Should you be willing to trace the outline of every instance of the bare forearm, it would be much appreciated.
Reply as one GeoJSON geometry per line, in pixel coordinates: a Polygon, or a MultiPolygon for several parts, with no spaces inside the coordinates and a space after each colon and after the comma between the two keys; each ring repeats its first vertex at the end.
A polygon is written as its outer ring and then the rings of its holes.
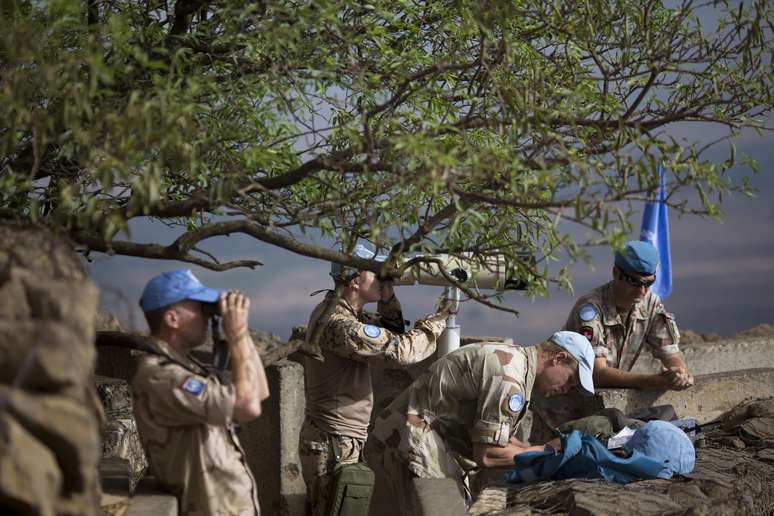
{"type": "Polygon", "coordinates": [[[524,453],[534,451],[541,452],[546,448],[542,445],[531,446],[513,439],[504,447],[478,444],[474,444],[474,460],[480,467],[487,468],[512,468],[514,465],[514,456],[524,453]]]}
{"type": "Polygon", "coordinates": [[[595,368],[593,375],[593,379],[595,387],[620,388],[655,389],[665,389],[662,379],[659,374],[634,373],[610,367],[605,367],[601,368],[595,368]]]}
{"type": "Polygon", "coordinates": [[[219,301],[220,312],[223,316],[224,328],[231,355],[232,367],[232,377],[235,393],[235,401],[233,411],[233,418],[238,421],[249,421],[259,416],[261,412],[261,401],[267,398],[269,393],[263,365],[248,330],[247,321],[249,310],[249,299],[237,290],[226,294],[221,294],[219,301]]]}
{"type": "Polygon", "coordinates": [[[256,398],[261,401],[267,398],[269,394],[268,385],[262,361],[250,336],[248,335],[239,339],[232,347],[232,371],[235,388],[238,397],[243,397],[251,399],[256,398]]]}
{"type": "Polygon", "coordinates": [[[687,373],[687,369],[682,353],[677,353],[671,354],[661,357],[662,365],[667,369],[674,368],[678,368],[683,370],[687,373]]]}

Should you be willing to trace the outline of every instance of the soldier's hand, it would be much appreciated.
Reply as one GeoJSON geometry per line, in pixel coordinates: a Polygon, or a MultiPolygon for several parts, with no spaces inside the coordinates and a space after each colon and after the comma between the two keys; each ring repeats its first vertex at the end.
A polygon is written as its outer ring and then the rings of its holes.
{"type": "Polygon", "coordinates": [[[230,345],[235,343],[242,337],[248,334],[248,319],[250,300],[242,293],[238,291],[231,291],[227,293],[222,293],[219,299],[219,306],[221,315],[223,319],[223,327],[226,338],[230,345]]]}
{"type": "Polygon", "coordinates": [[[693,378],[684,368],[678,367],[671,367],[673,368],[664,369],[660,375],[664,381],[666,389],[675,390],[683,390],[692,386],[694,382],[693,378]]]}
{"type": "Polygon", "coordinates": [[[448,315],[449,314],[456,314],[459,309],[459,301],[454,300],[450,299],[444,294],[437,299],[435,307],[436,313],[448,315]]]}
{"type": "Polygon", "coordinates": [[[561,437],[557,437],[545,443],[548,447],[549,446],[555,450],[561,450],[562,448],[561,437]]]}
{"type": "Polygon", "coordinates": [[[682,390],[686,389],[690,387],[694,384],[694,379],[688,372],[685,368],[681,367],[673,367],[669,369],[675,374],[674,383],[676,390],[682,390]]]}

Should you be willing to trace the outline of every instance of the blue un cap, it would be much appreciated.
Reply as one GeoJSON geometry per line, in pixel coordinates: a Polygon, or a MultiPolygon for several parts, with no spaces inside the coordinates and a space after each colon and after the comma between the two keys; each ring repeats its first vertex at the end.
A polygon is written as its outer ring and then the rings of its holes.
{"type": "Polygon", "coordinates": [[[584,392],[592,396],[595,392],[593,382],[593,369],[595,357],[591,344],[586,337],[578,333],[571,331],[558,331],[552,335],[549,339],[572,355],[577,361],[579,365],[579,378],[581,386],[584,392]]]}
{"type": "Polygon", "coordinates": [[[615,264],[618,268],[627,273],[634,273],[644,275],[651,275],[656,273],[656,269],[659,263],[659,257],[658,252],[655,246],[648,242],[642,241],[628,241],[623,250],[615,253],[615,264]]]}
{"type": "MultiPolygon", "coordinates": [[[[388,257],[384,255],[375,255],[375,253],[362,244],[357,244],[353,252],[354,256],[365,259],[374,259],[378,261],[385,261],[388,257]]],[[[342,270],[344,270],[344,275],[347,276],[357,273],[359,271],[351,267],[345,266],[335,262],[331,262],[331,276],[335,278],[339,278],[342,270]]]]}
{"type": "Polygon", "coordinates": [[[663,469],[657,474],[659,478],[670,478],[676,474],[684,475],[689,473],[693,470],[695,463],[695,449],[690,439],[683,430],[668,422],[656,420],[647,423],[635,431],[632,437],[623,447],[630,452],[635,450],[661,463],[663,469]]]}
{"type": "Polygon", "coordinates": [[[213,303],[217,301],[222,290],[205,287],[194,275],[189,269],[181,269],[163,273],[151,279],[145,286],[140,302],[141,307],[146,313],[178,302],[187,299],[209,303],[213,303]]]}

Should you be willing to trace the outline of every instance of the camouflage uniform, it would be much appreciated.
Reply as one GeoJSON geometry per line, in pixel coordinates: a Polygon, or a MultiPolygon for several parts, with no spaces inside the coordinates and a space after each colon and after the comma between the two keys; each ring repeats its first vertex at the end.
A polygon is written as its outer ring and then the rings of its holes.
{"type": "Polygon", "coordinates": [[[679,352],[679,333],[673,314],[666,312],[660,298],[650,290],[646,296],[633,307],[627,319],[623,321],[617,311],[613,295],[613,283],[610,282],[579,298],[569,316],[564,329],[578,332],[585,335],[592,345],[596,356],[605,358],[609,367],[630,371],[643,349],[643,343],[647,344],[653,356],[659,358],[679,352]]]}
{"type": "Polygon", "coordinates": [[[473,459],[473,443],[506,446],[515,434],[529,404],[537,367],[537,349],[533,347],[519,347],[502,343],[483,342],[464,346],[437,361],[376,418],[365,456],[377,475],[377,482],[388,484],[397,503],[403,503],[400,514],[411,514],[410,487],[412,477],[433,478],[454,478],[465,495],[464,480],[468,472],[477,467],[473,459]]]}
{"type": "MultiPolygon", "coordinates": [[[[679,333],[673,314],[666,312],[660,298],[651,291],[632,308],[628,316],[623,318],[618,314],[613,294],[613,283],[609,282],[578,299],[568,317],[564,329],[578,332],[587,337],[597,358],[605,358],[608,366],[630,372],[646,344],[655,358],[662,358],[679,352],[679,333]]],[[[591,415],[580,411],[581,404],[575,398],[581,395],[574,392],[567,395],[553,397],[549,400],[537,397],[532,405],[539,421],[535,423],[529,440],[542,443],[556,435],[554,428],[570,420],[591,415]]]]}
{"type": "Polygon", "coordinates": [[[247,465],[245,454],[237,438],[232,421],[235,393],[232,385],[225,385],[205,367],[191,358],[178,353],[162,341],[156,340],[152,343],[158,354],[148,354],[140,357],[137,371],[132,381],[134,412],[140,437],[148,458],[151,473],[168,489],[179,497],[180,514],[211,515],[260,515],[255,481],[247,465]]]}
{"type": "Polygon", "coordinates": [[[378,304],[378,313],[357,312],[343,299],[338,299],[331,310],[328,306],[333,294],[329,294],[325,300],[317,306],[311,315],[307,331],[307,339],[315,338],[325,360],[306,358],[306,418],[301,431],[299,450],[308,497],[315,514],[324,514],[330,487],[331,474],[337,463],[355,463],[360,461],[370,419],[374,399],[369,366],[399,367],[418,362],[430,356],[435,351],[435,340],[445,327],[445,315],[438,314],[417,322],[413,331],[403,333],[404,323],[400,305],[396,297],[378,304]]]}

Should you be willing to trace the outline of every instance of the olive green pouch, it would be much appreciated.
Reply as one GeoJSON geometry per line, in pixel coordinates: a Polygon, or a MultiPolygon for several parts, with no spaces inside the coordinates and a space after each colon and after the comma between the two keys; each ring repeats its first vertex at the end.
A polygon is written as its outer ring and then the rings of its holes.
{"type": "Polygon", "coordinates": [[[364,463],[355,463],[353,464],[340,464],[336,466],[332,474],[333,478],[327,513],[328,516],[368,516],[369,507],[375,479],[374,472],[364,463]]]}

